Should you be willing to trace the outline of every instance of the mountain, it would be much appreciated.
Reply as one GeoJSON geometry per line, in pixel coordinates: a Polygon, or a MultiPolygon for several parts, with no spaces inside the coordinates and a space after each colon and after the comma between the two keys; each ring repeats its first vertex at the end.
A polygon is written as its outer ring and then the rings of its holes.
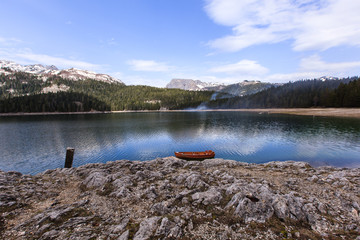
{"type": "Polygon", "coordinates": [[[321,77],[315,80],[325,81],[330,80],[339,80],[339,78],[330,76],[323,76],[321,77]]]}
{"type": "Polygon", "coordinates": [[[215,83],[211,83],[203,82],[199,80],[187,79],[172,79],[166,86],[166,88],[173,88],[185,90],[196,91],[218,91],[222,89],[226,85],[215,83]]]}
{"type": "Polygon", "coordinates": [[[172,79],[171,82],[166,85],[166,88],[176,88],[184,90],[203,91],[213,91],[218,92],[223,94],[227,94],[226,97],[230,97],[230,95],[235,96],[243,96],[256,93],[266,89],[272,86],[277,86],[281,84],[264,83],[257,81],[251,81],[245,80],[242,82],[237,83],[228,85],[216,83],[211,83],[203,82],[199,80],[185,79],[172,79]]]}
{"type": "Polygon", "coordinates": [[[89,111],[98,111],[145,110],[175,109],[196,108],[202,103],[210,100],[212,92],[204,91],[188,91],[177,89],[168,89],[145,86],[127,86],[117,81],[105,81],[107,76],[99,75],[106,78],[99,78],[98,74],[89,75],[89,71],[79,71],[71,69],[61,71],[57,74],[50,75],[42,74],[51,72],[55,69],[38,65],[25,68],[15,64],[7,64],[7,67],[3,67],[0,73],[0,113],[29,112],[66,112],[89,111]],[[77,74],[87,74],[86,79],[79,81],[76,80],[77,74]],[[17,71],[22,70],[27,69],[27,72],[17,71]],[[89,77],[97,78],[98,80],[93,79],[89,77]]]}
{"type": "Polygon", "coordinates": [[[119,83],[124,84],[121,80],[114,78],[109,75],[105,74],[101,74],[90,71],[73,68],[63,70],[59,70],[56,66],[52,65],[48,66],[44,66],[40,64],[28,65],[21,65],[11,61],[0,60],[0,73],[7,75],[11,74],[15,72],[23,72],[33,74],[41,77],[44,81],[48,78],[52,76],[58,76],[67,79],[73,80],[75,81],[89,79],[93,79],[99,81],[111,83],[119,83]]]}
{"type": "Polygon", "coordinates": [[[243,96],[253,94],[261,91],[276,85],[276,84],[267,83],[263,83],[259,81],[250,81],[246,80],[235,84],[231,84],[226,86],[222,89],[219,91],[221,92],[230,94],[236,96],[243,96]]]}
{"type": "Polygon", "coordinates": [[[215,99],[207,104],[206,107],[211,108],[224,108],[228,109],[247,108],[298,108],[321,107],[360,107],[360,79],[356,77],[339,79],[331,77],[324,78],[321,78],[309,80],[303,80],[294,82],[290,82],[276,87],[272,86],[256,93],[244,96],[240,96],[224,99],[215,99]]]}
{"type": "Polygon", "coordinates": [[[108,75],[73,68],[60,70],[54,66],[44,66],[39,64],[31,65],[22,65],[9,61],[0,61],[0,112],[51,112],[55,111],[66,112],[70,111],[139,110],[180,109],[203,107],[214,108],[245,108],[306,107],[360,107],[360,81],[358,77],[339,79],[332,77],[323,77],[316,79],[299,81],[282,84],[263,83],[259,81],[245,81],[229,85],[209,83],[205,83],[199,80],[185,79],[174,79],[167,85],[167,89],[144,86],[127,86],[120,81],[108,75]]]}

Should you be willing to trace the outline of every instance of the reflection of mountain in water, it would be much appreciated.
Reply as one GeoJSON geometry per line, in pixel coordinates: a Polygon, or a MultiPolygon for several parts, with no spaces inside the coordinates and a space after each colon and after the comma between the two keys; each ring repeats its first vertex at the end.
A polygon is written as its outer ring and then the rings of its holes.
{"type": "Polygon", "coordinates": [[[46,169],[59,167],[63,166],[66,147],[75,147],[74,166],[94,162],[104,162],[122,159],[137,160],[146,160],[173,155],[174,151],[214,150],[217,157],[255,163],[290,160],[309,162],[314,165],[325,164],[342,167],[347,166],[360,166],[358,155],[360,151],[360,125],[359,120],[335,118],[305,117],[286,115],[274,115],[238,112],[163,112],[141,113],[127,113],[96,115],[46,116],[29,116],[6,118],[0,120],[0,131],[4,133],[0,135],[0,169],[7,171],[14,170],[26,173],[35,173],[46,169]]]}

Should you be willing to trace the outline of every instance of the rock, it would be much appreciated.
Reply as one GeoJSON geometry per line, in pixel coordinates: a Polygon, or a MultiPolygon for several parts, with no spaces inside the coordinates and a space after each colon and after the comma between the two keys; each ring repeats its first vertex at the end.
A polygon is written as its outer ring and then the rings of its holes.
{"type": "Polygon", "coordinates": [[[145,194],[148,199],[152,199],[152,200],[157,198],[159,194],[158,193],[156,186],[152,184],[147,190],[146,188],[145,194]]]}
{"type": "Polygon", "coordinates": [[[215,188],[212,188],[205,192],[199,192],[195,193],[192,195],[192,199],[195,203],[199,204],[201,203],[205,205],[214,205],[219,204],[222,198],[222,196],[220,192],[215,188]]]}
{"type": "Polygon", "coordinates": [[[306,216],[306,215],[303,210],[304,205],[304,201],[301,197],[296,197],[293,192],[292,193],[284,195],[277,195],[272,203],[275,211],[276,216],[282,219],[291,218],[298,220],[305,221],[307,221],[306,216]]]}
{"type": "Polygon", "coordinates": [[[166,217],[164,217],[161,222],[160,226],[159,227],[156,231],[155,236],[167,236],[171,230],[173,228],[177,225],[166,217]]]}
{"type": "Polygon", "coordinates": [[[118,234],[119,233],[124,231],[126,227],[129,222],[129,218],[124,218],[119,225],[114,226],[113,231],[112,229],[112,233],[118,234]]]}
{"type": "Polygon", "coordinates": [[[112,184],[115,186],[113,187],[120,188],[133,186],[133,179],[129,176],[124,176],[118,179],[114,180],[112,184]]]}
{"type": "Polygon", "coordinates": [[[246,195],[246,196],[240,199],[239,200],[238,205],[237,205],[234,213],[238,215],[240,217],[244,219],[245,223],[251,222],[252,221],[259,222],[263,223],[272,216],[273,216],[274,210],[271,205],[269,199],[266,199],[262,198],[258,199],[257,197],[246,195]]]}
{"type": "Polygon", "coordinates": [[[165,215],[171,212],[172,208],[172,203],[168,201],[162,201],[164,202],[157,203],[153,205],[151,209],[152,211],[153,212],[158,215],[165,215]]]}
{"type": "Polygon", "coordinates": [[[129,238],[129,230],[126,231],[120,235],[117,239],[118,240],[128,240],[129,238]]]}
{"type": "Polygon", "coordinates": [[[211,159],[200,162],[180,160],[174,157],[167,157],[145,162],[121,160],[115,162],[88,164],[77,168],[49,170],[34,176],[17,173],[0,171],[0,239],[186,239],[278,239],[282,238],[329,239],[333,236],[343,239],[356,239],[360,230],[359,224],[360,204],[360,169],[314,168],[305,163],[295,162],[273,162],[265,164],[250,164],[220,159],[211,159]]]}
{"type": "Polygon", "coordinates": [[[172,228],[171,228],[168,235],[169,239],[173,238],[176,239],[180,238],[182,236],[182,232],[183,232],[180,226],[176,226],[172,228]]]}
{"type": "Polygon", "coordinates": [[[207,184],[201,179],[201,175],[196,173],[194,173],[192,174],[186,178],[185,182],[185,186],[189,189],[198,188],[202,188],[207,186],[207,184]]]}
{"type": "Polygon", "coordinates": [[[109,195],[112,197],[123,198],[127,197],[131,194],[129,190],[125,187],[122,187],[117,189],[109,195]]]}
{"type": "Polygon", "coordinates": [[[236,193],[240,191],[240,190],[244,185],[244,183],[235,183],[226,188],[226,193],[227,195],[231,195],[236,193]]]}
{"type": "Polygon", "coordinates": [[[235,179],[234,177],[226,173],[221,176],[222,181],[221,182],[225,184],[228,183],[233,183],[235,179]]]}
{"type": "Polygon", "coordinates": [[[145,240],[150,239],[150,237],[155,233],[153,232],[157,229],[158,223],[158,222],[161,218],[156,216],[144,220],[140,223],[140,227],[138,231],[136,233],[134,237],[134,240],[145,240]]]}
{"type": "Polygon", "coordinates": [[[84,185],[89,188],[94,187],[100,187],[104,185],[108,180],[104,172],[95,171],[95,172],[90,173],[90,174],[83,182],[84,185]]]}
{"type": "Polygon", "coordinates": [[[56,239],[56,238],[59,234],[57,230],[53,230],[46,232],[42,235],[41,239],[56,239]]]}
{"type": "Polygon", "coordinates": [[[7,208],[15,206],[17,204],[17,200],[15,196],[7,194],[0,194],[0,207],[4,208],[7,207],[7,208]]]}

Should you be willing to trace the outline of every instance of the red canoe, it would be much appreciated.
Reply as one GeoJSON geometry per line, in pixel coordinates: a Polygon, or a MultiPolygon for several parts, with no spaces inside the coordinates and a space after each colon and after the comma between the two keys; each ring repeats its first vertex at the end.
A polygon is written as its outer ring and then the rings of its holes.
{"type": "Polygon", "coordinates": [[[200,152],[175,152],[175,156],[178,158],[189,160],[201,160],[210,158],[214,158],[216,153],[211,150],[206,150],[208,151],[200,152]]]}

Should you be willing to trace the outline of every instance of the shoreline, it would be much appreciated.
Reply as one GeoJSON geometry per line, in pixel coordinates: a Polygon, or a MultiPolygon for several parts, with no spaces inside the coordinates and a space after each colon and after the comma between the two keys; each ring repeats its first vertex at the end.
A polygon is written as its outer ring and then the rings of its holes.
{"type": "Polygon", "coordinates": [[[213,112],[257,112],[260,114],[266,113],[269,114],[283,114],[294,115],[307,116],[330,117],[360,118],[360,108],[271,108],[267,109],[221,109],[185,110],[143,110],[113,111],[102,111],[80,112],[37,112],[27,113],[23,112],[17,113],[0,113],[0,117],[9,116],[36,116],[59,115],[72,115],[95,114],[115,114],[119,113],[142,112],[213,112]]]}
{"type": "Polygon", "coordinates": [[[360,108],[273,108],[269,109],[237,109],[234,111],[251,112],[255,112],[273,114],[285,114],[292,115],[307,116],[330,117],[337,117],[356,118],[360,118],[360,108]]]}

